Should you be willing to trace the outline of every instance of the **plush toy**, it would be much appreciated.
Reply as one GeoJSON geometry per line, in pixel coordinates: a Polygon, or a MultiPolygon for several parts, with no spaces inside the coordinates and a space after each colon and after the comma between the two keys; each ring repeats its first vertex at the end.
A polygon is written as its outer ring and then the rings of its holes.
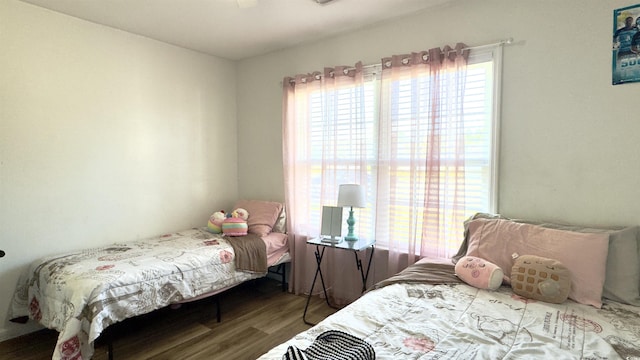
{"type": "Polygon", "coordinates": [[[503,281],[504,273],[502,269],[498,266],[481,258],[470,256],[464,256],[455,264],[455,274],[463,281],[472,286],[483,289],[495,290],[499,288],[503,281]]]}
{"type": "Polygon", "coordinates": [[[209,231],[216,234],[222,233],[222,224],[226,217],[224,210],[219,210],[221,211],[214,212],[209,219],[207,226],[208,230],[209,231]]]}
{"type": "Polygon", "coordinates": [[[247,220],[249,216],[247,210],[240,208],[233,210],[222,223],[222,232],[227,236],[242,236],[247,235],[248,229],[247,220]]]}
{"type": "Polygon", "coordinates": [[[247,210],[242,208],[236,208],[232,213],[232,217],[237,217],[242,219],[246,221],[248,220],[249,214],[247,210]]]}
{"type": "Polygon", "coordinates": [[[512,268],[511,277],[511,285],[514,293],[527,298],[553,303],[563,303],[567,298],[571,288],[571,275],[569,270],[559,261],[532,255],[525,255],[519,256],[514,253],[515,262],[512,268]]]}

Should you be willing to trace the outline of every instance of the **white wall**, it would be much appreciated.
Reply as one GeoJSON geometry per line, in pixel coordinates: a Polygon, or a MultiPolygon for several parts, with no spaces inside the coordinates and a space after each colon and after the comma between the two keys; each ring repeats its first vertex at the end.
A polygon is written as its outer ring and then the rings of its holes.
{"type": "Polygon", "coordinates": [[[586,0],[485,0],[481,1],[459,0],[445,6],[347,35],[239,62],[238,70],[239,171],[240,192],[244,197],[267,196],[284,199],[281,154],[281,81],[284,76],[320,70],[325,66],[350,65],[361,59],[365,64],[377,62],[384,56],[422,50],[462,41],[472,46],[485,44],[512,37],[516,43],[504,49],[499,206],[500,212],[508,216],[591,224],[640,224],[640,121],[635,110],[639,101],[640,83],[611,86],[611,45],[614,9],[635,4],[638,0],[614,1],[586,0]]]}
{"type": "Polygon", "coordinates": [[[236,96],[234,63],[83,21],[13,0],[1,0],[0,5],[0,248],[8,253],[0,262],[0,340],[32,329],[5,321],[18,276],[32,260],[44,255],[161,234],[165,232],[205,225],[209,215],[215,210],[230,207],[237,198],[236,96]]]}

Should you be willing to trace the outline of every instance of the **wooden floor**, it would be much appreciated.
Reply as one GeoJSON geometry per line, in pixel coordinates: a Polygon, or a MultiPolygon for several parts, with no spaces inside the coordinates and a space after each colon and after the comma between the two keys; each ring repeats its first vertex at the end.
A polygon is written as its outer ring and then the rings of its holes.
{"type": "MultiPolygon", "coordinates": [[[[210,299],[185,304],[179,309],[164,308],[146,315],[127,320],[115,327],[114,360],[143,359],[255,359],[273,347],[289,339],[299,332],[311,328],[302,321],[306,297],[283,292],[278,282],[267,277],[242,284],[221,295],[222,320],[219,324],[216,320],[216,304],[210,299]]],[[[44,330],[0,343],[0,359],[50,359],[58,333],[51,330],[44,330]]],[[[306,319],[316,323],[337,310],[328,307],[324,300],[312,296],[306,319]]],[[[107,344],[100,338],[96,342],[94,360],[108,359],[107,344]]]]}

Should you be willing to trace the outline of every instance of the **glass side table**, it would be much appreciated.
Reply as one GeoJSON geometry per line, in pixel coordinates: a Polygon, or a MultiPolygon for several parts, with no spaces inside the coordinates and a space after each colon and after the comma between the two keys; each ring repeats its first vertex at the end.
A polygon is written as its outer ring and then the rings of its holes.
{"type": "Polygon", "coordinates": [[[329,298],[327,295],[326,288],[321,269],[322,260],[326,249],[331,248],[339,249],[353,252],[355,257],[356,267],[360,272],[362,283],[362,292],[366,291],[366,285],[372,259],[375,248],[375,239],[360,239],[357,241],[347,241],[343,240],[337,243],[325,242],[322,237],[318,237],[307,240],[307,245],[315,245],[315,255],[317,268],[307,299],[303,316],[303,321],[309,325],[316,325],[307,321],[306,316],[311,297],[319,274],[327,305],[332,308],[337,308],[329,303],[329,298]],[[362,261],[358,255],[359,252],[365,251],[371,249],[368,260],[367,268],[365,272],[362,261]]]}

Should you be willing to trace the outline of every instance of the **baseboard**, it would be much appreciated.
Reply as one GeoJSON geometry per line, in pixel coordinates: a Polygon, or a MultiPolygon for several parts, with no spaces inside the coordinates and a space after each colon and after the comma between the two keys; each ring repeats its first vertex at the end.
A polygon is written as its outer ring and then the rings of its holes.
{"type": "Polygon", "coordinates": [[[4,341],[24,335],[37,331],[42,330],[44,327],[34,322],[31,321],[25,324],[13,324],[9,323],[10,328],[0,328],[0,342],[4,341]]]}

